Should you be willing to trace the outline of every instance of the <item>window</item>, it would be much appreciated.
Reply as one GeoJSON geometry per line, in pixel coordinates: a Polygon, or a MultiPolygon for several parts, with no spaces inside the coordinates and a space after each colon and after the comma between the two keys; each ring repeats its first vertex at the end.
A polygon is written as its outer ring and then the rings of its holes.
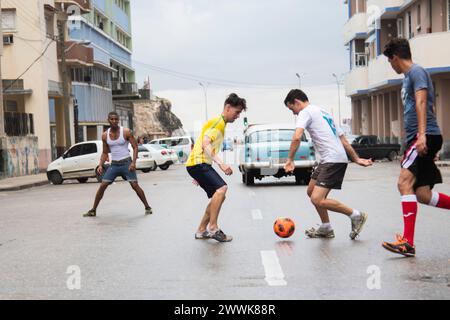
{"type": "Polygon", "coordinates": [[[76,157],[82,155],[82,151],[83,145],[77,145],[68,150],[66,154],[65,153],[65,158],[69,158],[76,157]]]}
{"type": "Polygon", "coordinates": [[[8,112],[18,112],[18,106],[17,101],[11,100],[6,100],[6,107],[5,111],[8,112]]]}
{"type": "Polygon", "coordinates": [[[97,145],[94,143],[90,143],[88,144],[84,144],[83,146],[82,155],[94,154],[97,153],[97,145]]]}
{"type": "Polygon", "coordinates": [[[407,13],[408,25],[408,39],[411,39],[413,37],[412,26],[412,17],[411,12],[409,12],[407,13]]]}
{"type": "Polygon", "coordinates": [[[403,38],[404,36],[404,29],[403,18],[402,20],[401,18],[397,20],[397,37],[399,38],[403,38]]]}
{"type": "Polygon", "coordinates": [[[115,0],[115,4],[125,12],[126,12],[126,1],[124,0],[115,0]]]}
{"type": "Polygon", "coordinates": [[[54,15],[52,12],[46,11],[45,14],[46,33],[46,36],[49,38],[53,39],[55,34],[54,25],[54,15]]]}
{"type": "Polygon", "coordinates": [[[2,27],[3,31],[15,31],[16,29],[16,10],[14,9],[2,9],[2,27]]]}

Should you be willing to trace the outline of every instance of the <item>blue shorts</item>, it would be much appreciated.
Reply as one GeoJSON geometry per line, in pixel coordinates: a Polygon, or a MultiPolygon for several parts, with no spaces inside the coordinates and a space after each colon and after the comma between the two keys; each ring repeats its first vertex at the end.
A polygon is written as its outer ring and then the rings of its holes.
{"type": "Polygon", "coordinates": [[[137,176],[136,171],[129,171],[129,165],[130,167],[132,160],[131,162],[131,158],[129,161],[119,164],[111,164],[104,175],[102,181],[108,183],[113,183],[118,176],[122,177],[127,181],[131,183],[132,182],[137,182],[137,176]]]}
{"type": "Polygon", "coordinates": [[[213,169],[211,165],[207,164],[201,164],[191,167],[187,167],[187,170],[190,176],[197,181],[200,187],[206,192],[209,199],[213,197],[217,190],[227,185],[218,173],[213,169]]]}

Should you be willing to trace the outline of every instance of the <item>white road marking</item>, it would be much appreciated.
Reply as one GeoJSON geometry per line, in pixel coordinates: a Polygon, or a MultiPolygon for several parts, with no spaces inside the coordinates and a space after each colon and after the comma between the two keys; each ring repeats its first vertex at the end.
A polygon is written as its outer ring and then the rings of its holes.
{"type": "Polygon", "coordinates": [[[253,209],[251,213],[254,220],[262,220],[263,218],[261,210],[257,209],[253,209]]]}
{"type": "Polygon", "coordinates": [[[287,286],[287,282],[284,280],[285,276],[281,267],[276,251],[261,251],[262,264],[263,264],[265,271],[265,281],[271,286],[287,286]]]}

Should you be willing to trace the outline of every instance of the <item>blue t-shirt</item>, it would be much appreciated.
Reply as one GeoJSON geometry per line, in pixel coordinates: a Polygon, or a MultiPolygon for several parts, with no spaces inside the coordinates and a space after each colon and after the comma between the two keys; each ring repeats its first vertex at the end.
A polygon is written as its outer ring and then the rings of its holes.
{"type": "Polygon", "coordinates": [[[404,122],[407,140],[408,143],[415,139],[418,133],[418,122],[416,108],[416,101],[415,96],[416,92],[423,89],[427,89],[427,123],[426,134],[431,135],[440,135],[441,133],[440,129],[437,123],[436,117],[433,111],[433,108],[435,100],[435,96],[433,84],[430,76],[426,70],[417,64],[414,64],[405,76],[402,89],[402,96],[404,107],[404,122]]]}

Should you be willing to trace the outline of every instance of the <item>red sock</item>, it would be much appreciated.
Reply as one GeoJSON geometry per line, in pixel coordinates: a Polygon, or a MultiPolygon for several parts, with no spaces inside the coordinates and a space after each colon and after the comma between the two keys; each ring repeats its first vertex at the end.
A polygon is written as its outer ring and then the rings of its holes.
{"type": "Polygon", "coordinates": [[[414,241],[415,225],[418,207],[417,202],[417,196],[413,195],[402,196],[402,203],[404,222],[404,237],[410,245],[414,246],[414,241]]]}
{"type": "Polygon", "coordinates": [[[450,197],[444,194],[436,193],[438,192],[433,192],[432,197],[432,201],[431,199],[430,205],[439,208],[446,209],[450,210],[450,197]]]}

